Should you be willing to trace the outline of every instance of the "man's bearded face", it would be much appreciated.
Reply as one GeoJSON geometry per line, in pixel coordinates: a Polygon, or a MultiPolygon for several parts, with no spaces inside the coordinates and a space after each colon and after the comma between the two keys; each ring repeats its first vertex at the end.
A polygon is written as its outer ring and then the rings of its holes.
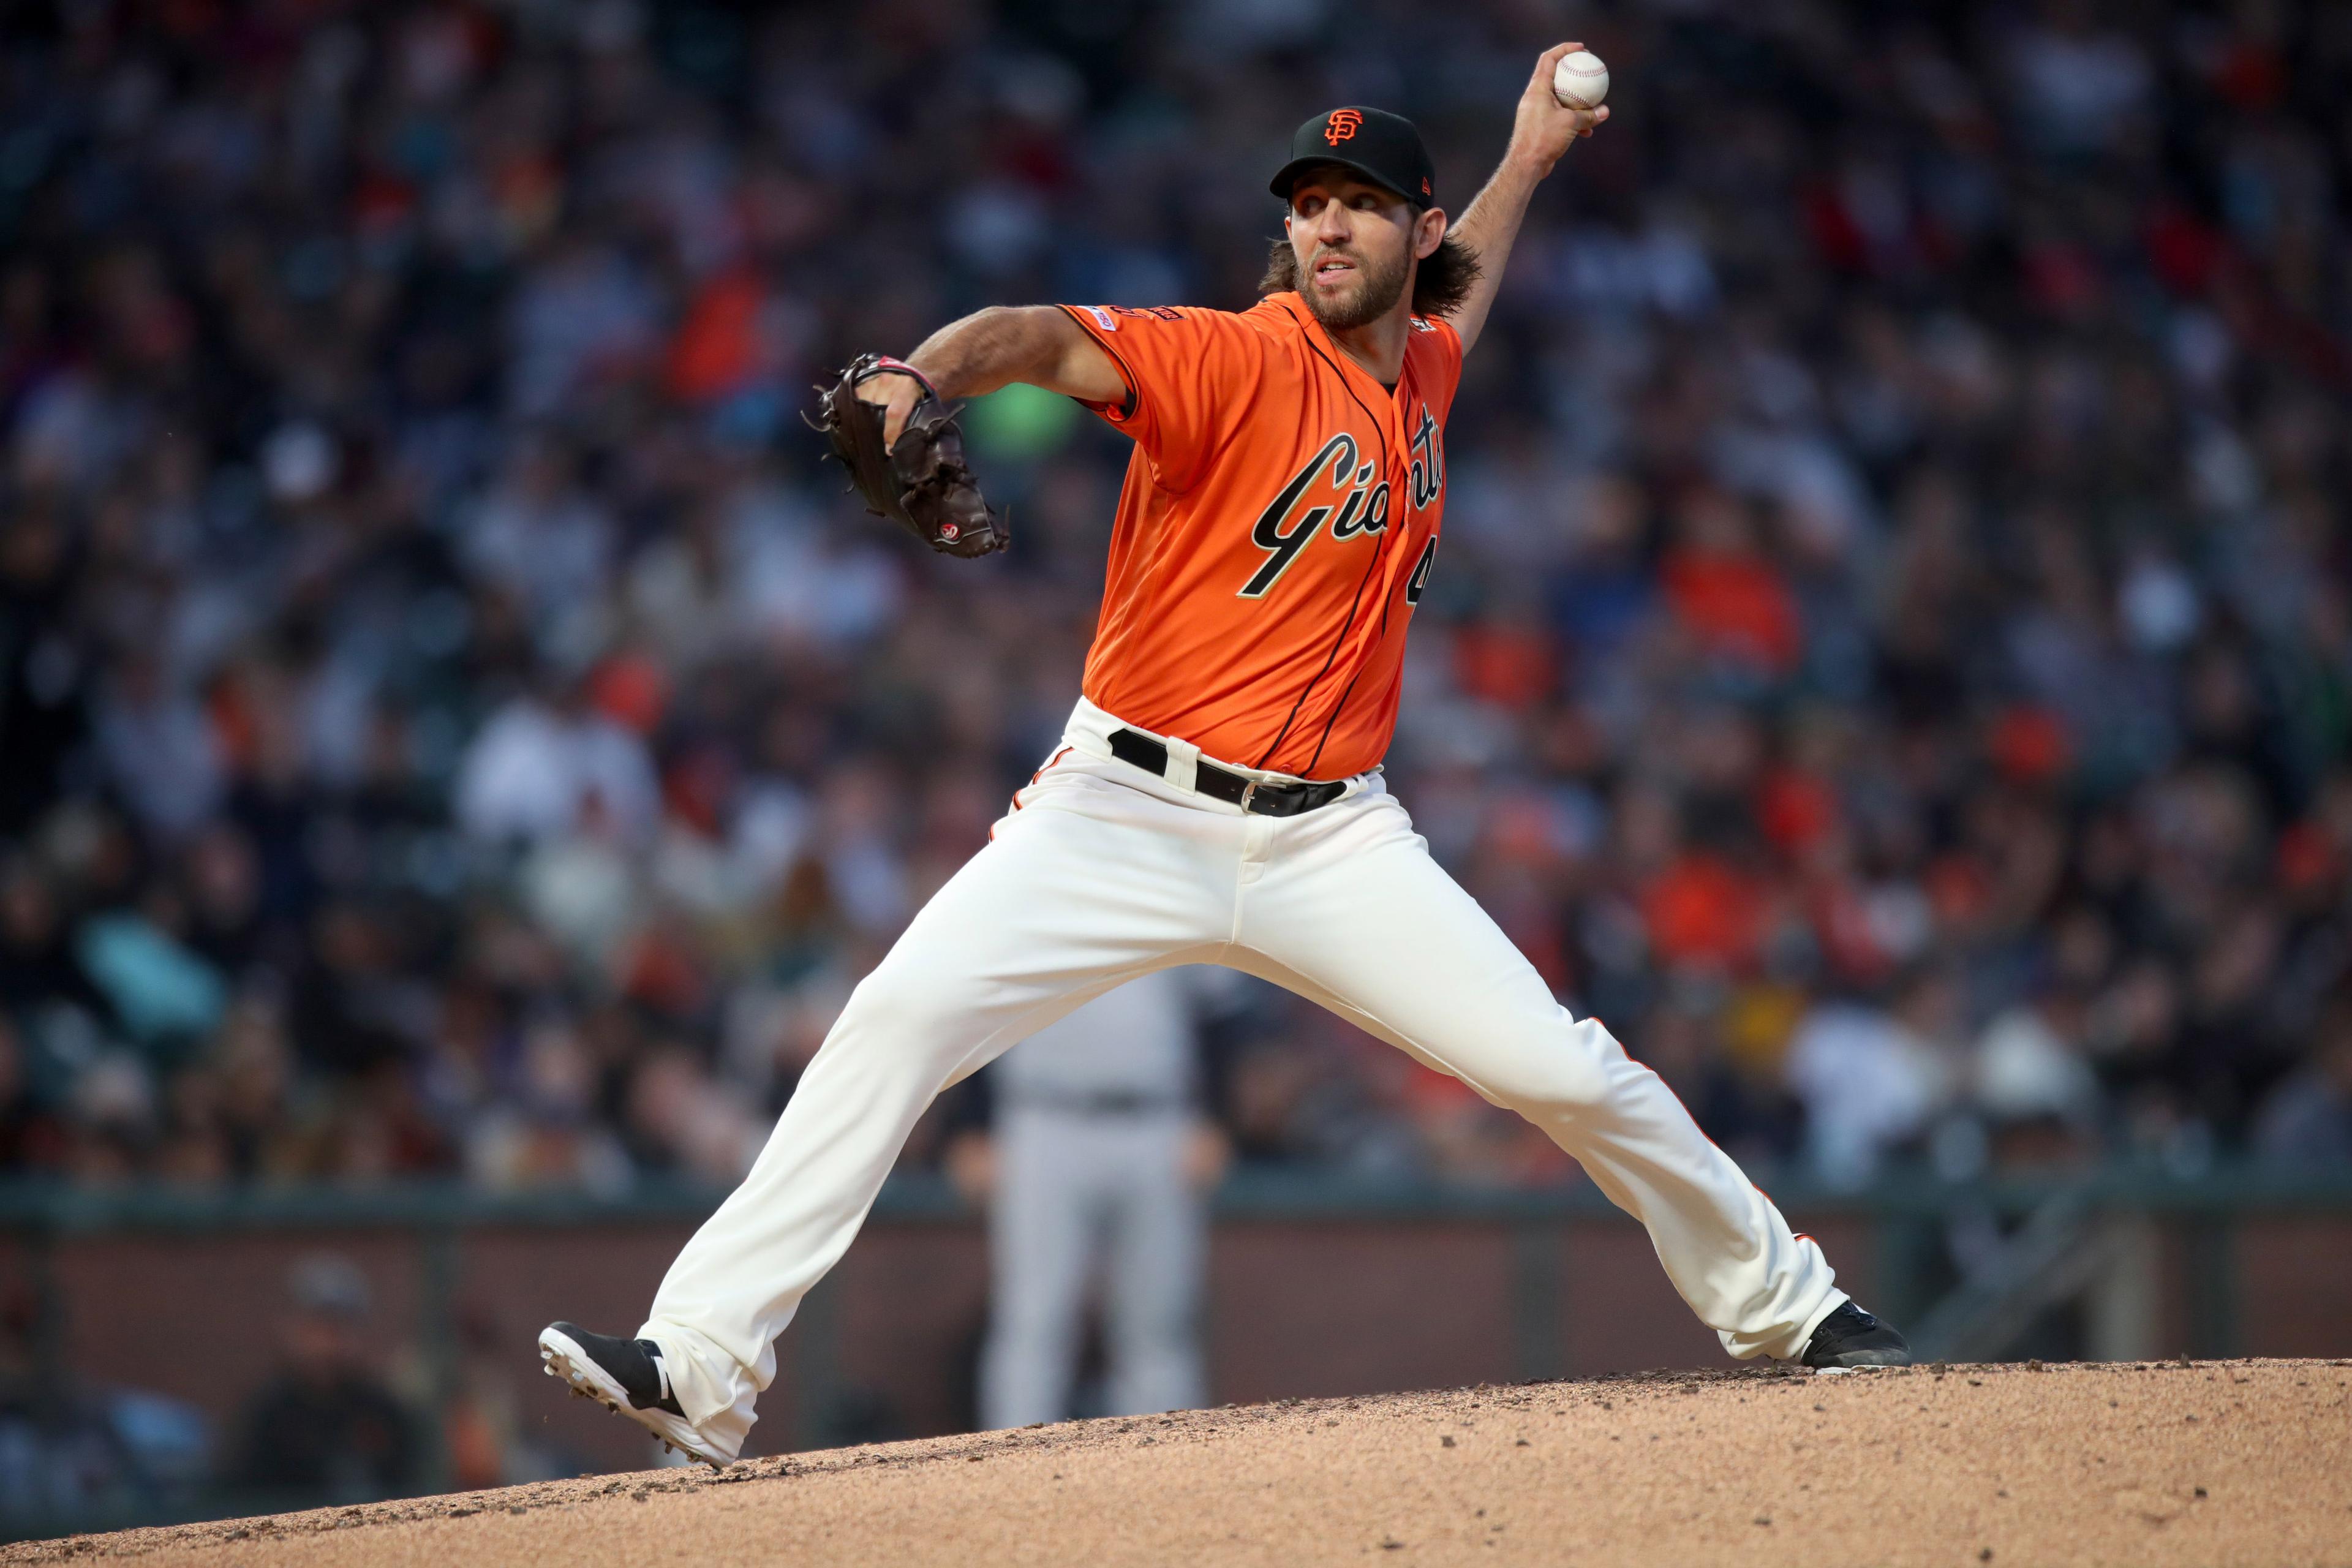
{"type": "Polygon", "coordinates": [[[1404,295],[1412,270],[1412,207],[1376,187],[1344,179],[1302,184],[1294,195],[1289,237],[1298,259],[1300,294],[1310,310],[1328,331],[1343,331],[1367,325],[1391,311],[1404,295]]]}

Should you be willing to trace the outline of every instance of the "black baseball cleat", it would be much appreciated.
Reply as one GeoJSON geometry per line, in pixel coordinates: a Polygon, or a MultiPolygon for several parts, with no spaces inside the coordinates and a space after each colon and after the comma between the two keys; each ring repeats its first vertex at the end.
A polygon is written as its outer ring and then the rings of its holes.
{"type": "Polygon", "coordinates": [[[626,1339],[593,1333],[567,1321],[557,1321],[542,1331],[538,1342],[545,1373],[566,1382],[577,1396],[592,1399],[646,1428],[660,1440],[719,1470],[731,1462],[731,1456],[722,1456],[688,1420],[672,1390],[658,1343],[649,1339],[626,1339]]]}
{"type": "Polygon", "coordinates": [[[1837,1369],[1879,1366],[1908,1366],[1912,1360],[1909,1345],[1900,1333],[1850,1300],[1841,1304],[1815,1328],[1801,1357],[1803,1364],[1816,1368],[1837,1369]]]}

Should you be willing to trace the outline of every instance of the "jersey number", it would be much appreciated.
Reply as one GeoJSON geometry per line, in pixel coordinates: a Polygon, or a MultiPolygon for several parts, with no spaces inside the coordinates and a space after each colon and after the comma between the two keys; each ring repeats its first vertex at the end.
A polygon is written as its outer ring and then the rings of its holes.
{"type": "Polygon", "coordinates": [[[1427,542],[1409,578],[1404,596],[1408,605],[1417,605],[1422,597],[1433,563],[1436,539],[1432,538],[1427,542]]]}

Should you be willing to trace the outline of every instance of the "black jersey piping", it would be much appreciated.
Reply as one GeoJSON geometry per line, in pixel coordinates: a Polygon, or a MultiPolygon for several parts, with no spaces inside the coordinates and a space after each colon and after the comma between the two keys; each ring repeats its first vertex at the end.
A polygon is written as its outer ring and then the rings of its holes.
{"type": "MultiPolygon", "coordinates": [[[[1344,710],[1362,672],[1360,664],[1328,717],[1315,753],[1309,760],[1305,776],[1311,777],[1338,718],[1344,710]]],[[[1379,636],[1384,639],[1391,595],[1384,592],[1381,602],[1379,636]]],[[[1400,529],[1408,528],[1412,508],[1409,505],[1401,511],[1401,520],[1396,526],[1400,529]]],[[[1379,563],[1379,550],[1376,546],[1374,566],[1379,563]]]]}
{"type": "MultiPolygon", "coordinates": [[[[1351,628],[1364,587],[1379,565],[1391,529],[1383,529],[1373,556],[1351,602],[1348,616],[1336,634],[1324,664],[1299,694],[1286,721],[1255,766],[1264,770],[1289,733],[1306,700],[1309,697],[1334,663],[1339,650],[1351,628]]],[[[1381,453],[1381,472],[1384,483],[1387,478],[1386,424],[1358,395],[1343,371],[1315,342],[1310,332],[1302,336],[1302,342],[1331,370],[1342,386],[1370,420],[1377,434],[1381,453]]],[[[1330,719],[1327,721],[1323,740],[1319,741],[1315,755],[1318,760],[1338,711],[1336,707],[1330,719]]],[[[1342,692],[1341,704],[1345,702],[1348,692],[1342,692]]],[[[1348,691],[1352,691],[1352,679],[1348,691]]]]}
{"type": "MultiPolygon", "coordinates": [[[[1309,761],[1305,776],[1311,776],[1339,716],[1343,711],[1362,672],[1360,665],[1327,720],[1326,725],[1316,752],[1309,761]]],[[[1380,615],[1380,636],[1385,638],[1386,624],[1390,611],[1391,596],[1385,592],[1381,598],[1380,615]]],[[[1412,509],[1409,503],[1401,513],[1402,520],[1397,527],[1402,529],[1408,526],[1412,509]]],[[[1378,548],[1376,550],[1375,565],[1379,559],[1378,548]]],[[[1400,385],[1402,379],[1401,374],[1400,385]]]]}

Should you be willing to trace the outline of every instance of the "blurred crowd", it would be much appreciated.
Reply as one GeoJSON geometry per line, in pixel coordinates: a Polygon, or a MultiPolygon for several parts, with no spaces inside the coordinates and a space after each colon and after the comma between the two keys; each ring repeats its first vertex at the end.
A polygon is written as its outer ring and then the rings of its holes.
{"type": "Polygon", "coordinates": [[[260,1380],[232,1407],[210,1411],[181,1398],[83,1376],[58,1352],[62,1323],[49,1317],[37,1289],[0,1291],[0,1534],[33,1533],[355,1503],[436,1489],[472,1489],[582,1473],[583,1460],[521,1414],[510,1343],[484,1303],[466,1301],[431,1349],[388,1331],[366,1272],[345,1255],[312,1251],[291,1262],[277,1308],[247,1324],[257,1341],[274,1342],[275,1352],[260,1380]]]}
{"type": "MultiPolygon", "coordinates": [[[[1419,614],[1391,781],[1433,846],[1576,1009],[1601,1016],[1735,1153],[1846,1183],[1915,1159],[1953,1174],[2122,1154],[2352,1166],[2352,452],[2344,435],[2352,355],[2352,9],[2285,4],[1585,7],[1310,0],[907,0],[777,8],[604,0],[68,0],[6,8],[0,76],[0,1173],[198,1184],[457,1175],[500,1189],[737,1175],[848,991],[1045,754],[1076,692],[1126,444],[1066,402],[1014,388],[970,410],[975,461],[1015,522],[1008,558],[939,561],[859,511],[794,416],[825,369],[992,301],[1246,304],[1279,215],[1263,183],[1297,121],[1336,101],[1391,106],[1423,126],[1457,213],[1493,163],[1538,48],[1572,32],[1611,64],[1614,118],[1541,191],[1452,421],[1445,542],[1419,614]]],[[[1214,1106],[1244,1161],[1507,1183],[1565,1180],[1565,1157],[1465,1090],[1279,994],[1256,994],[1215,1032],[1214,1106]]]]}

